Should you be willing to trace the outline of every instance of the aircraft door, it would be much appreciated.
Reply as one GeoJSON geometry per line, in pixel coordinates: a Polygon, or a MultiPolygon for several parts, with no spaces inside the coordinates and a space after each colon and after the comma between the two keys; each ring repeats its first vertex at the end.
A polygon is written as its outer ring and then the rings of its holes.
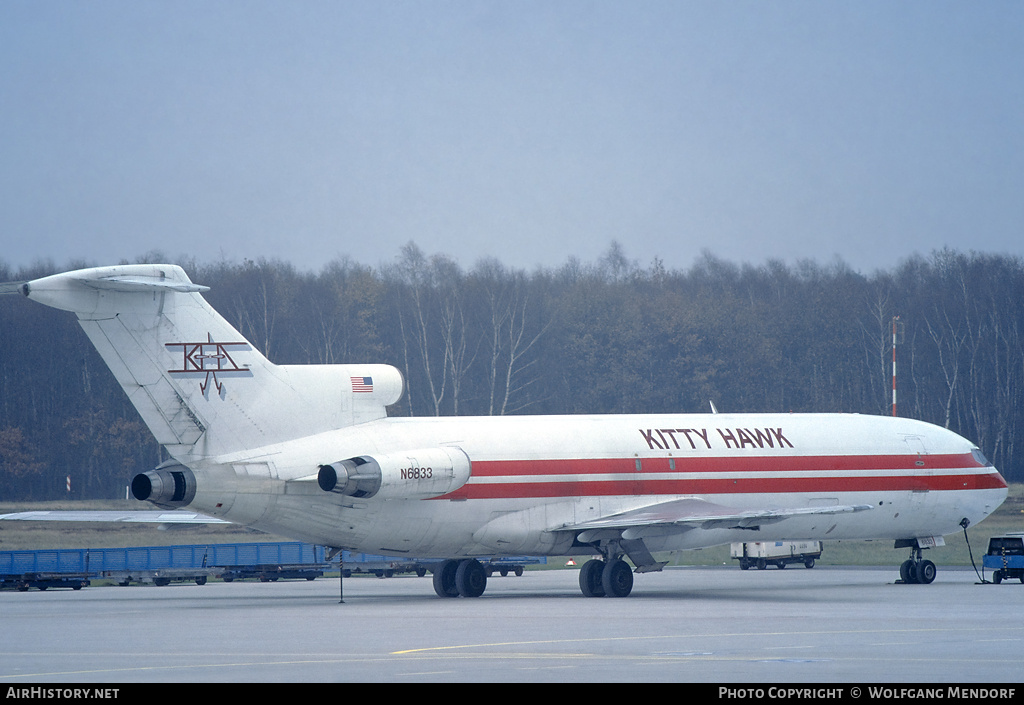
{"type": "Polygon", "coordinates": [[[917,455],[917,459],[914,464],[918,467],[923,467],[925,464],[924,458],[929,454],[925,443],[925,439],[921,436],[913,435],[906,435],[903,439],[911,452],[917,455]]]}

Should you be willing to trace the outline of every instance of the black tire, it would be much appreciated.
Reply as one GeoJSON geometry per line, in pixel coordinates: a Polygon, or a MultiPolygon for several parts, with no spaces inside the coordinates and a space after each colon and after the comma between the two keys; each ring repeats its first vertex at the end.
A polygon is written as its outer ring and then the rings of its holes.
{"type": "Polygon", "coordinates": [[[993,575],[993,580],[994,584],[1001,584],[1003,577],[1002,570],[996,570],[993,575]]]}
{"type": "Polygon", "coordinates": [[[602,582],[604,589],[605,595],[611,597],[625,597],[630,594],[633,584],[633,577],[632,570],[626,562],[620,559],[611,561],[607,564],[602,572],[602,582]]]}
{"type": "Polygon", "coordinates": [[[591,559],[582,566],[580,571],[579,580],[581,591],[585,597],[603,597],[605,593],[602,580],[602,576],[605,565],[603,560],[596,559],[591,559]]]}
{"type": "Polygon", "coordinates": [[[923,560],[918,563],[916,572],[917,582],[920,584],[929,584],[933,582],[936,576],[937,571],[934,563],[928,560],[923,560]]]}
{"type": "Polygon", "coordinates": [[[814,568],[815,563],[815,559],[813,558],[807,558],[804,562],[805,568],[810,569],[814,568]]]}
{"type": "Polygon", "coordinates": [[[459,594],[464,597],[480,597],[486,589],[487,579],[486,570],[477,559],[467,559],[459,562],[456,573],[456,587],[459,594]]]}
{"type": "Polygon", "coordinates": [[[917,574],[915,562],[909,559],[900,564],[900,577],[904,584],[917,584],[917,574]]]}
{"type": "Polygon", "coordinates": [[[456,573],[458,569],[458,562],[454,560],[445,560],[436,568],[433,574],[433,585],[436,594],[441,597],[458,597],[459,593],[456,584],[456,573]]]}

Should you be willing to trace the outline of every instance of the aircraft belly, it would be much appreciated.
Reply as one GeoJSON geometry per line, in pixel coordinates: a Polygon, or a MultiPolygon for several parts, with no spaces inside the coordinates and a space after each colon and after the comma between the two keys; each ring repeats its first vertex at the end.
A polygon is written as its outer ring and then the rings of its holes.
{"type": "Polygon", "coordinates": [[[267,519],[258,527],[262,530],[291,538],[329,547],[360,548],[365,541],[370,529],[377,521],[381,513],[379,506],[363,503],[352,506],[343,506],[333,502],[323,501],[316,497],[284,495],[273,497],[273,512],[267,514],[267,519]]]}

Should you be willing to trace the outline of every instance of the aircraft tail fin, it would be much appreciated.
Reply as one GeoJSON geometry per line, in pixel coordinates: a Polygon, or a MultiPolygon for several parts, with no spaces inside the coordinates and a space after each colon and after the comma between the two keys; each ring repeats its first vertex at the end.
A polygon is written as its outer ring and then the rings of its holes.
{"type": "Polygon", "coordinates": [[[274,365],[208,304],[201,294],[209,288],[194,284],[180,267],[172,265],[126,265],[72,271],[28,282],[19,287],[28,298],[49,306],[74,312],[90,339],[158,441],[180,461],[262,446],[386,416],[385,407],[401,398],[403,380],[397,369],[386,365],[274,365]]]}

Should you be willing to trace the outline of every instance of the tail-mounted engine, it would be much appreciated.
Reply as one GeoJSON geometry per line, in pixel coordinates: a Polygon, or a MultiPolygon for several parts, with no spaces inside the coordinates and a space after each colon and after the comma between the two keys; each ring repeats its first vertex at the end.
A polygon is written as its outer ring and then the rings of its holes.
{"type": "Polygon", "coordinates": [[[318,483],[322,490],[359,498],[379,498],[426,499],[440,496],[461,488],[470,479],[471,463],[465,452],[455,446],[434,448],[355,457],[319,466],[318,483]]]}
{"type": "Polygon", "coordinates": [[[167,508],[177,508],[188,505],[196,495],[196,479],[191,470],[183,465],[174,463],[167,465],[161,465],[153,470],[135,475],[131,482],[131,492],[136,499],[149,501],[159,506],[167,508]]]}

